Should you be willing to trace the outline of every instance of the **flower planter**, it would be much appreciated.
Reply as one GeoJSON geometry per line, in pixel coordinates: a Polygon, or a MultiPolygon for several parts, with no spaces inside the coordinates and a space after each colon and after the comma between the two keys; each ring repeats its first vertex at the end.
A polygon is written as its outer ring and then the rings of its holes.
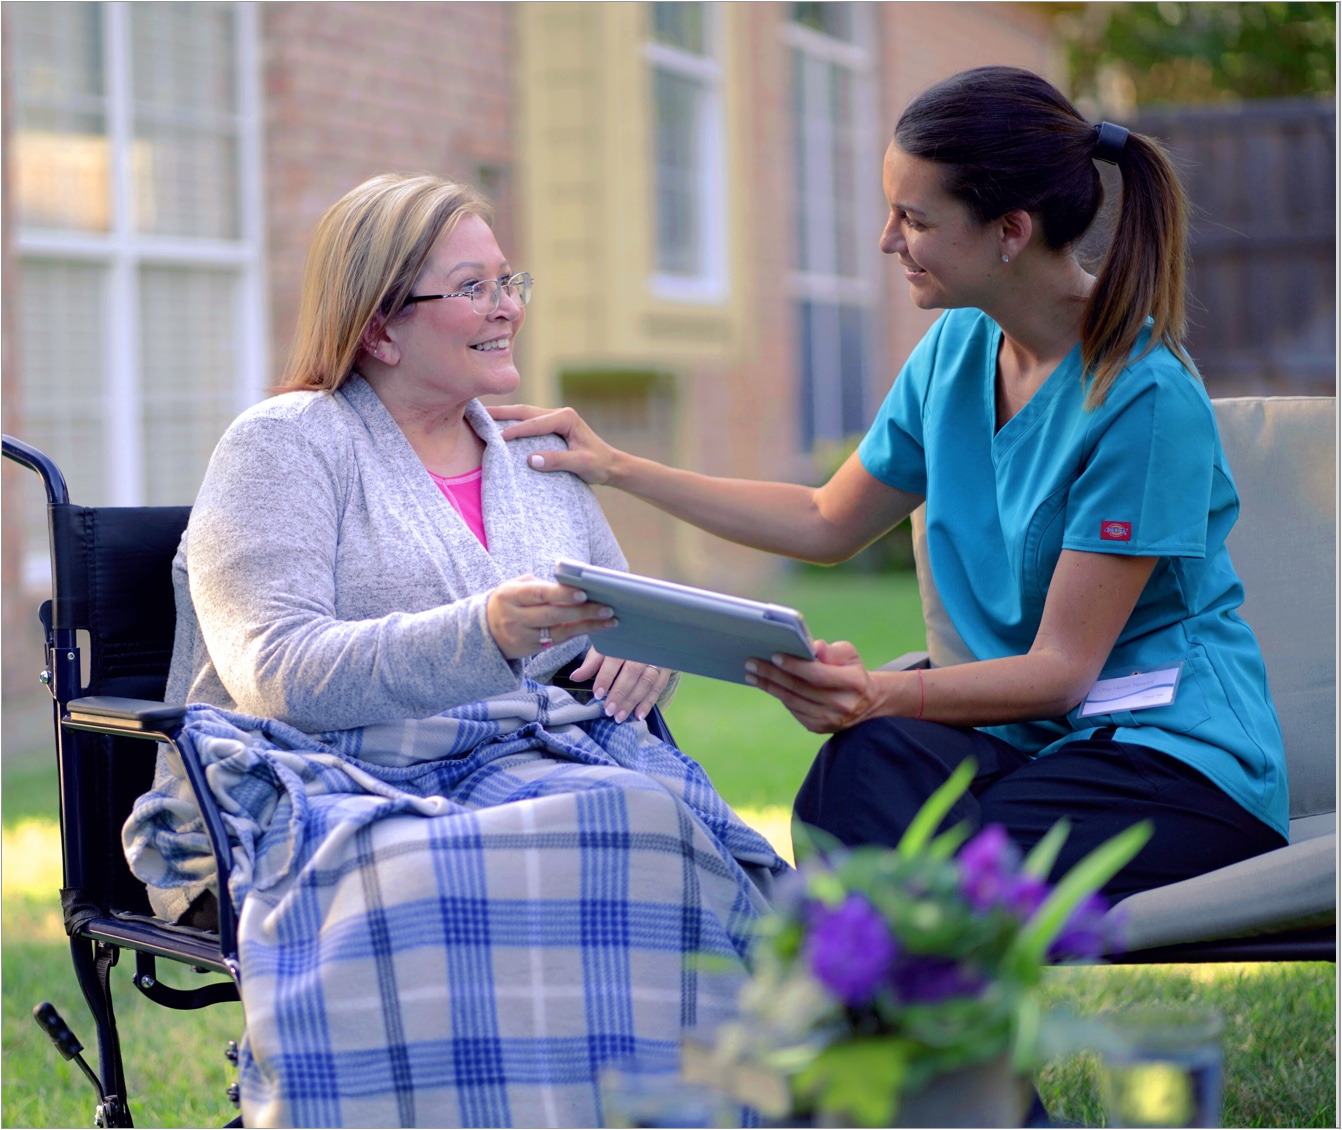
{"type": "Polygon", "coordinates": [[[991,824],[973,832],[964,824],[933,834],[972,780],[975,764],[968,758],[927,801],[893,850],[871,845],[847,849],[816,830],[794,829],[798,872],[778,884],[774,914],[761,923],[751,978],[741,991],[741,1018],[721,1025],[709,1046],[682,1058],[682,1069],[781,1125],[801,1125],[797,1110],[815,1111],[810,1125],[1019,1127],[1029,1111],[1029,1082],[1011,1069],[1030,1066],[1040,1053],[1041,1015],[1032,991],[1047,963],[1064,958],[1093,958],[1117,947],[1105,931],[1107,903],[1096,892],[1139,851],[1151,834],[1150,821],[1135,825],[1088,853],[1054,885],[1048,881],[1068,832],[1062,819],[1023,858],[1003,828],[991,824]],[[934,1081],[913,1092],[905,1085],[930,1078],[934,1081]]]}
{"type": "Polygon", "coordinates": [[[902,1095],[893,1127],[1021,1127],[1030,1102],[1029,1079],[1014,1072],[1006,1055],[982,1064],[972,1065],[936,1078],[922,1092],[902,1095]]]}
{"type": "MultiPolygon", "coordinates": [[[[1022,1126],[1029,1108],[1031,1096],[1029,1077],[1013,1072],[1006,1054],[984,1063],[971,1065],[937,1077],[922,1091],[902,1095],[892,1127],[992,1127],[1013,1128],[1022,1126]]],[[[788,1084],[782,1076],[761,1067],[739,1063],[725,1071],[710,1067],[711,1052],[705,1045],[686,1042],[685,1076],[700,1085],[712,1077],[714,1085],[740,1103],[762,1109],[759,1126],[771,1128],[792,1127],[845,1127],[855,1125],[854,1121],[828,1111],[771,1115],[764,1111],[778,1110],[787,1102],[788,1084]]]]}

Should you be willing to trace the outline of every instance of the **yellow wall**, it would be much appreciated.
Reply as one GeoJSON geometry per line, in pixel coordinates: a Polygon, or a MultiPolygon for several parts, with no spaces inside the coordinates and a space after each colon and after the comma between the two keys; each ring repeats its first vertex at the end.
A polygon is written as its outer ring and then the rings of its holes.
{"type": "MultiPolygon", "coordinates": [[[[718,56],[722,63],[723,156],[728,239],[725,298],[711,302],[671,301],[655,296],[650,282],[655,271],[651,69],[643,51],[649,38],[647,4],[558,2],[518,5],[518,198],[523,209],[528,267],[538,280],[521,354],[524,396],[543,405],[561,402],[560,374],[605,370],[662,373],[661,396],[638,417],[638,406],[612,398],[608,406],[579,406],[607,437],[636,452],[707,470],[715,461],[704,457],[705,419],[718,413],[703,397],[739,379],[741,365],[751,360],[753,337],[746,332],[752,256],[746,244],[746,171],[741,166],[740,79],[732,60],[739,54],[741,7],[724,4],[718,56]]],[[[634,569],[750,589],[777,567],[771,559],[703,536],[624,496],[603,489],[599,495],[634,569]]],[[[760,474],[759,460],[750,459],[746,470],[760,474]]]]}
{"type": "MultiPolygon", "coordinates": [[[[730,287],[724,303],[704,304],[658,300],[648,285],[654,269],[650,69],[642,51],[648,38],[646,4],[552,2],[519,5],[519,174],[530,268],[539,281],[527,328],[526,393],[548,403],[556,400],[556,376],[562,369],[600,363],[616,368],[666,369],[707,362],[730,363],[739,347],[744,309],[739,287],[730,287]]],[[[728,156],[733,150],[730,128],[736,94],[728,67],[724,87],[728,156]]],[[[729,253],[729,273],[735,277],[745,256],[738,240],[729,253]]],[[[736,201],[729,196],[728,231],[739,232],[736,201]]],[[[725,54],[731,47],[732,4],[727,6],[725,54]]],[[[728,168],[727,183],[733,190],[741,180],[728,168]]]]}

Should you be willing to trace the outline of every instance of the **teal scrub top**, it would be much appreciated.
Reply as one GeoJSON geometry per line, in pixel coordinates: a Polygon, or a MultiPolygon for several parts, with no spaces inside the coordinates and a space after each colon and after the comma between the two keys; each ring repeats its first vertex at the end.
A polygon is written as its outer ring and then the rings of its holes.
{"type": "MultiPolygon", "coordinates": [[[[928,554],[940,599],[968,650],[980,661],[1028,652],[1038,630],[1051,577],[1062,549],[1160,558],[1101,673],[1102,680],[1183,664],[1175,699],[1170,705],[1079,718],[1080,705],[1065,717],[982,728],[1030,754],[1045,755],[1102,727],[1116,727],[1115,740],[1161,750],[1200,771],[1257,818],[1287,835],[1288,799],[1283,742],[1260,651],[1249,625],[1237,614],[1244,592],[1223,543],[1239,512],[1238,495],[1219,440],[1211,403],[1201,383],[1163,345],[1128,364],[1098,409],[1085,411],[1079,344],[1017,414],[996,431],[995,383],[1001,328],[979,310],[945,312],[911,354],[858,450],[862,464],[878,481],[925,498],[928,554]]],[[[1137,359],[1149,336],[1145,332],[1132,354],[1137,359]]]]}

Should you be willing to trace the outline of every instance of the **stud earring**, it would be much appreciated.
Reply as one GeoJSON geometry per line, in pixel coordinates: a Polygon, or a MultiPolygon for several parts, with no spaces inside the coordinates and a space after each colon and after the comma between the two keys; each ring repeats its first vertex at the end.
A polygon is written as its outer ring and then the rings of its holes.
{"type": "Polygon", "coordinates": [[[1004,263],[1009,263],[1010,261],[1009,257],[1005,253],[1001,257],[1001,261],[1004,263]]]}

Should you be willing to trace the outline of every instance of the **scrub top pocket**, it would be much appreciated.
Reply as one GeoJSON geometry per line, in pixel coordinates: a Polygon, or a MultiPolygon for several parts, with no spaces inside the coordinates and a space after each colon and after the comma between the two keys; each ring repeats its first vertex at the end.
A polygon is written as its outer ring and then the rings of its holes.
{"type": "MultiPolygon", "coordinates": [[[[1188,733],[1211,718],[1211,708],[1203,680],[1216,678],[1200,647],[1195,646],[1185,658],[1174,700],[1167,705],[1151,707],[1136,711],[1118,711],[1081,717],[1084,701],[1067,716],[1074,729],[1110,726],[1125,729],[1153,727],[1172,732],[1188,733]]],[[[1133,674],[1133,669],[1110,668],[1101,673],[1100,679],[1115,678],[1133,674]]],[[[1158,670],[1176,665],[1180,660],[1175,659],[1160,663],[1146,664],[1146,670],[1158,670]]]]}

